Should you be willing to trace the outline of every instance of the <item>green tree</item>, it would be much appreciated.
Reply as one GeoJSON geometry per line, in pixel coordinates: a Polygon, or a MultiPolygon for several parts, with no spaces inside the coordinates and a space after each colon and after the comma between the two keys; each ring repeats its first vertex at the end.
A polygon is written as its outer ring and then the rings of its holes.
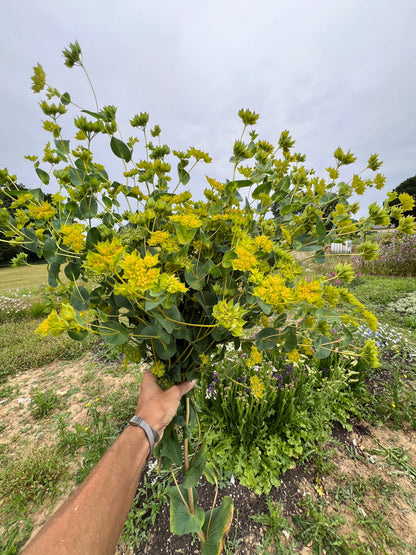
{"type": "MultiPolygon", "coordinates": [[[[392,192],[397,194],[397,198],[393,200],[390,204],[392,206],[400,204],[399,195],[406,193],[410,195],[415,201],[415,203],[412,209],[403,211],[403,216],[412,216],[416,218],[416,174],[415,176],[408,178],[395,188],[392,192]]],[[[392,223],[396,228],[399,222],[398,219],[392,217],[392,223]]]]}

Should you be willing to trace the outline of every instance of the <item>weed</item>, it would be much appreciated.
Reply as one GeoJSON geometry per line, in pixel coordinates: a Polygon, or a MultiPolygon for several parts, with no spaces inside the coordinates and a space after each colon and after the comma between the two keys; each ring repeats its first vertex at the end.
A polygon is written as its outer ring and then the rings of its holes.
{"type": "Polygon", "coordinates": [[[17,386],[13,386],[9,384],[1,387],[0,388],[0,400],[10,400],[14,397],[16,397],[19,393],[19,389],[17,386]]]}
{"type": "Polygon", "coordinates": [[[280,555],[291,553],[286,546],[283,540],[282,544],[282,535],[292,533],[293,529],[287,519],[281,516],[282,511],[282,507],[280,503],[275,504],[268,496],[266,500],[267,504],[268,513],[261,513],[250,517],[254,520],[254,521],[266,527],[266,531],[263,545],[260,551],[260,546],[257,546],[261,553],[270,553],[270,548],[273,548],[273,553],[282,554],[280,555]]]}
{"type": "Polygon", "coordinates": [[[78,484],[83,481],[118,436],[119,431],[115,423],[110,420],[107,414],[99,412],[96,406],[98,399],[96,401],[87,403],[88,413],[88,419],[85,424],[75,423],[75,430],[70,430],[67,422],[67,418],[61,415],[58,420],[58,450],[65,454],[72,454],[81,449],[83,450],[83,459],[78,468],[75,479],[78,484]]]}
{"type": "Polygon", "coordinates": [[[170,472],[164,472],[157,475],[149,469],[143,476],[143,479],[137,490],[134,502],[127,518],[123,531],[121,539],[128,547],[138,549],[147,541],[152,527],[160,510],[168,501],[168,491],[171,483],[170,472]]]}
{"type": "Polygon", "coordinates": [[[342,555],[351,555],[351,538],[347,539],[339,534],[337,529],[346,522],[344,518],[338,515],[329,516],[324,501],[315,501],[307,494],[298,504],[303,513],[292,516],[298,530],[295,534],[296,539],[306,545],[312,544],[313,553],[322,553],[342,555]]]}
{"type": "Polygon", "coordinates": [[[49,415],[52,410],[61,407],[61,401],[58,397],[52,390],[48,390],[43,392],[38,389],[34,390],[36,391],[31,392],[32,398],[30,405],[30,410],[32,414],[35,419],[39,419],[49,415]]]}
{"type": "Polygon", "coordinates": [[[62,485],[62,479],[67,477],[66,465],[56,449],[45,447],[30,453],[27,457],[20,459],[11,458],[5,461],[0,471],[0,489],[5,503],[4,512],[15,510],[19,513],[40,505],[48,497],[56,497],[62,485]]]}

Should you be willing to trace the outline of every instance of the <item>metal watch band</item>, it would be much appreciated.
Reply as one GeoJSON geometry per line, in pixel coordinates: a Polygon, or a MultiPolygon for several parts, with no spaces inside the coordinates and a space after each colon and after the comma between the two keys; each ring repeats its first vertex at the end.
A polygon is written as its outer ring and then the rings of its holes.
{"type": "Polygon", "coordinates": [[[160,438],[158,433],[148,424],[141,417],[137,416],[133,416],[130,421],[129,425],[142,428],[146,435],[148,439],[150,446],[150,454],[152,453],[154,446],[155,442],[158,442],[160,438]]]}

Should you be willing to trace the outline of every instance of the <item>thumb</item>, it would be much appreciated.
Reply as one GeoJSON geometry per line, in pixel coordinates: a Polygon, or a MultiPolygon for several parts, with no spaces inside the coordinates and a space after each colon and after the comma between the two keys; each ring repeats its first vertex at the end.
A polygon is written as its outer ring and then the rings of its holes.
{"type": "Polygon", "coordinates": [[[185,394],[189,392],[194,386],[196,384],[196,380],[192,380],[191,382],[183,382],[181,383],[176,385],[176,386],[179,390],[181,397],[185,394]]]}

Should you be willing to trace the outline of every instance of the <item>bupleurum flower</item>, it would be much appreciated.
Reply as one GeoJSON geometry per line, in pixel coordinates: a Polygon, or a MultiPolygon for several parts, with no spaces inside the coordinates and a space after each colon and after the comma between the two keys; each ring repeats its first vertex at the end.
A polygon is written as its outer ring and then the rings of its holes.
{"type": "Polygon", "coordinates": [[[254,241],[258,249],[260,249],[264,252],[269,253],[272,251],[273,247],[273,243],[271,239],[265,235],[260,235],[256,237],[255,237],[254,241]]]}
{"type": "Polygon", "coordinates": [[[365,342],[360,354],[360,358],[370,365],[372,368],[376,368],[380,366],[378,358],[378,350],[376,345],[376,341],[374,339],[370,339],[365,342]]]}
{"type": "Polygon", "coordinates": [[[302,301],[306,301],[312,304],[321,299],[320,282],[316,280],[308,281],[305,279],[300,279],[296,287],[296,296],[297,300],[302,301]]]}
{"type": "Polygon", "coordinates": [[[217,320],[218,324],[229,330],[235,336],[243,336],[243,328],[244,322],[243,317],[246,312],[246,310],[237,303],[235,304],[231,301],[223,300],[213,307],[213,317],[217,320]]]}
{"type": "Polygon", "coordinates": [[[115,238],[111,242],[108,240],[102,243],[98,243],[94,246],[98,252],[89,251],[86,258],[85,267],[96,274],[100,274],[111,273],[115,271],[117,264],[121,258],[124,249],[119,239],[115,238]]]}
{"type": "Polygon", "coordinates": [[[68,304],[63,304],[59,315],[54,308],[51,313],[38,327],[34,333],[44,336],[48,335],[59,336],[65,331],[72,329],[72,330],[80,331],[81,327],[76,317],[75,312],[72,306],[68,304]]]}
{"type": "Polygon", "coordinates": [[[285,309],[294,299],[292,290],[285,286],[284,280],[277,274],[273,276],[265,276],[262,284],[253,288],[254,294],[266,303],[271,305],[276,309],[280,311],[285,309]]]}
{"type": "Polygon", "coordinates": [[[151,373],[155,376],[159,378],[163,376],[165,373],[165,365],[159,360],[157,361],[156,361],[151,369],[151,373]]]}
{"type": "Polygon", "coordinates": [[[158,264],[158,256],[147,253],[144,258],[140,257],[139,253],[133,252],[134,253],[127,254],[123,260],[119,262],[120,268],[124,271],[123,276],[123,280],[128,282],[129,287],[143,294],[147,289],[152,289],[157,285],[160,274],[160,269],[152,267],[158,264]]]}
{"type": "Polygon", "coordinates": [[[171,215],[171,221],[178,223],[183,227],[189,229],[196,229],[202,226],[202,222],[199,218],[192,214],[188,214],[183,213],[183,214],[171,215]]]}
{"type": "Polygon", "coordinates": [[[298,362],[300,359],[300,355],[297,349],[293,349],[288,355],[287,357],[290,362],[298,362]]]}
{"type": "Polygon", "coordinates": [[[257,347],[253,345],[251,349],[250,356],[246,361],[246,366],[250,367],[261,364],[262,362],[262,354],[258,351],[257,347]]]}
{"type": "Polygon", "coordinates": [[[47,221],[51,219],[55,215],[56,211],[53,206],[46,202],[42,202],[41,204],[34,204],[29,207],[29,215],[33,218],[37,220],[42,220],[47,221]]]}
{"type": "Polygon", "coordinates": [[[250,250],[250,249],[244,246],[236,246],[235,251],[238,257],[231,262],[233,269],[243,271],[243,272],[255,269],[257,262],[255,255],[250,250]]]}
{"type": "Polygon", "coordinates": [[[82,224],[76,223],[74,224],[67,224],[62,226],[61,229],[62,241],[64,245],[69,247],[75,252],[79,253],[84,248],[85,244],[85,236],[84,238],[85,226],[82,224]]]}

